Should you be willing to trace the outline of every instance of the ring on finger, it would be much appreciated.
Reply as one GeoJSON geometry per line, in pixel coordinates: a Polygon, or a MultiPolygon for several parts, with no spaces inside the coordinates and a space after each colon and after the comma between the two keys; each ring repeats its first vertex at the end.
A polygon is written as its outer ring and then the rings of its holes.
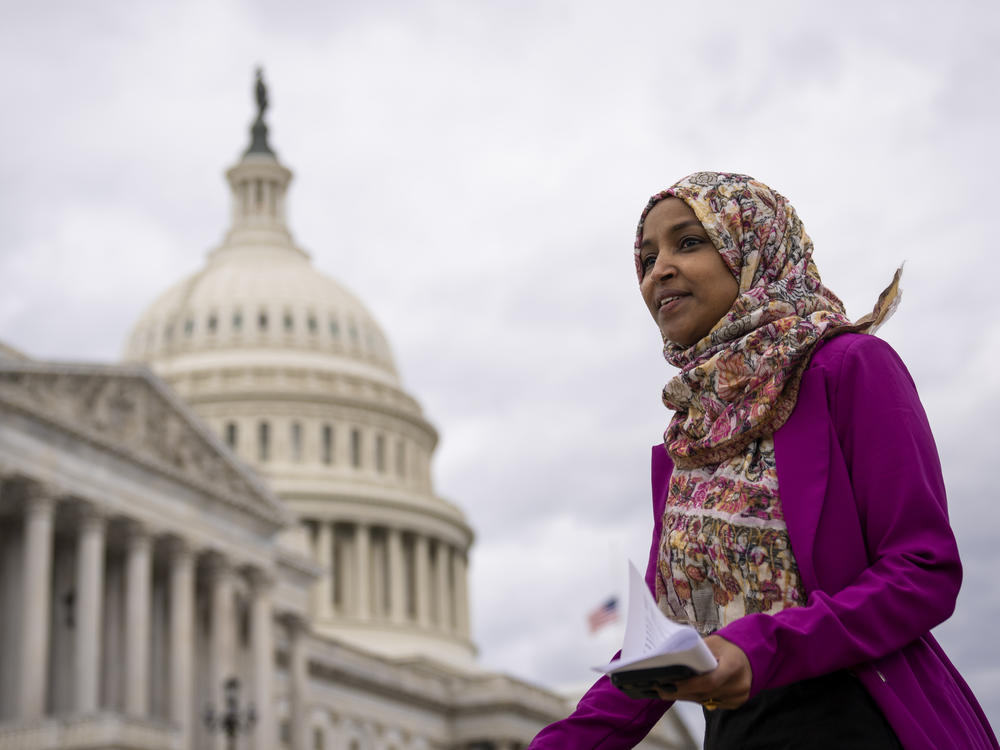
{"type": "Polygon", "coordinates": [[[710,698],[701,702],[705,709],[709,711],[713,711],[719,708],[719,703],[715,700],[710,698]]]}

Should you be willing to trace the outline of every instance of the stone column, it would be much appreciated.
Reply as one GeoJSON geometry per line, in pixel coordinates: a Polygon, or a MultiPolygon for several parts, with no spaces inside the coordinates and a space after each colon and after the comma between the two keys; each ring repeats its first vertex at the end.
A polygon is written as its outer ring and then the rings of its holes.
{"type": "Polygon", "coordinates": [[[387,544],[388,548],[389,606],[389,616],[391,621],[398,624],[404,623],[406,618],[406,582],[402,544],[402,534],[399,528],[390,527],[388,531],[387,544]]]}
{"type": "Polygon", "coordinates": [[[77,714],[91,714],[97,712],[99,705],[101,626],[103,610],[106,527],[106,519],[93,508],[87,507],[83,511],[80,521],[77,551],[76,590],[75,677],[74,703],[77,714]]]}
{"type": "Polygon", "coordinates": [[[260,213],[268,217],[274,215],[271,209],[272,205],[271,190],[272,184],[271,180],[265,179],[264,178],[262,187],[263,209],[260,213]]]}
{"type": "Polygon", "coordinates": [[[469,637],[469,623],[467,565],[465,554],[460,548],[453,548],[453,574],[455,623],[457,633],[463,636],[469,637]]]}
{"type": "Polygon", "coordinates": [[[51,497],[39,494],[29,498],[26,502],[24,524],[24,555],[21,621],[20,704],[19,718],[23,720],[40,719],[45,713],[49,647],[53,533],[54,501],[51,497]]]}
{"type": "Polygon", "coordinates": [[[194,606],[195,588],[193,552],[183,539],[173,538],[170,545],[169,600],[168,646],[169,664],[169,694],[170,718],[180,729],[179,747],[185,750],[190,748],[194,729],[192,712],[193,674],[195,641],[194,632],[194,606]]]}
{"type": "Polygon", "coordinates": [[[328,619],[332,617],[333,582],[333,532],[332,522],[320,518],[318,522],[317,537],[316,562],[324,569],[314,588],[313,616],[320,619],[328,619]]]}
{"type": "Polygon", "coordinates": [[[370,528],[365,524],[360,522],[355,525],[356,583],[356,615],[359,619],[366,620],[371,617],[371,606],[370,595],[371,591],[370,568],[370,528]]]}
{"type": "Polygon", "coordinates": [[[217,712],[225,710],[223,683],[234,674],[235,635],[233,571],[230,562],[219,555],[213,555],[209,561],[209,573],[211,581],[211,607],[209,689],[210,702],[217,712]]]}
{"type": "Polygon", "coordinates": [[[274,646],[272,601],[271,596],[273,581],[264,571],[256,569],[251,572],[252,597],[251,612],[251,628],[253,671],[253,684],[250,697],[255,709],[256,717],[256,724],[253,731],[255,750],[272,750],[277,742],[276,728],[274,722],[274,646]]]}
{"type": "Polygon", "coordinates": [[[442,540],[436,540],[436,569],[437,611],[437,624],[443,630],[450,630],[452,626],[451,610],[450,581],[449,571],[450,565],[450,549],[448,544],[442,540]]]}
{"type": "Polygon", "coordinates": [[[152,574],[151,537],[145,529],[137,524],[130,527],[127,541],[125,583],[125,713],[132,716],[145,717],[149,712],[149,683],[151,616],[151,580],[152,574]]]}
{"type": "Polygon", "coordinates": [[[431,627],[431,603],[430,594],[431,582],[429,538],[422,534],[418,534],[415,539],[414,555],[415,559],[415,568],[417,623],[422,627],[431,627]]]}
{"type": "Polygon", "coordinates": [[[308,662],[305,639],[306,630],[305,623],[291,618],[288,622],[289,634],[289,659],[291,703],[291,750],[307,750],[309,734],[307,723],[307,694],[308,662]]]}

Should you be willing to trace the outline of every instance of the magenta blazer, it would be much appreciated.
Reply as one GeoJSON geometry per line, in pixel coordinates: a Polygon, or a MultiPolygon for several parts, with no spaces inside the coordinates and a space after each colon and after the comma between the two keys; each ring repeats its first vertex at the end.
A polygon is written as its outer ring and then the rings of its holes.
{"type": "MultiPolygon", "coordinates": [[[[750,614],[720,629],[717,634],[743,648],[753,670],[751,697],[763,690],[847,668],[856,674],[882,710],[906,750],[986,750],[1000,747],[978,702],[929,631],[952,614],[962,577],[956,542],[949,524],[941,470],[932,434],[912,380],[900,359],[887,343],[870,335],[844,334],[818,347],[802,379],[797,404],[790,418],[774,435],[779,489],[790,541],[808,597],[806,605],[773,615],[750,614]]],[[[632,749],[672,705],[665,701],[628,699],[603,676],[584,696],[571,716],[544,729],[531,743],[529,750],[632,749]]],[[[652,457],[654,528],[646,575],[646,584],[654,591],[661,523],[672,464],[662,445],[656,445],[652,457]]]]}

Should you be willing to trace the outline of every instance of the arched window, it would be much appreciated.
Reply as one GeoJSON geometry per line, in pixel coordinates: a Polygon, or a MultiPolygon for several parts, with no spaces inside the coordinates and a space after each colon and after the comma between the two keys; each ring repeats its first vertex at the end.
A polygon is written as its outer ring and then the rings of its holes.
{"type": "Polygon", "coordinates": [[[271,451],[270,442],[270,427],[268,422],[263,421],[258,424],[258,457],[260,461],[266,461],[270,460],[271,451]]]}
{"type": "Polygon", "coordinates": [[[232,327],[234,331],[239,332],[242,326],[242,316],[241,311],[238,310],[233,313],[232,320],[232,327]]]}
{"type": "Polygon", "coordinates": [[[293,461],[298,462],[302,461],[302,427],[300,422],[292,422],[290,431],[291,457],[293,461]]]}
{"type": "Polygon", "coordinates": [[[268,315],[266,310],[260,310],[258,317],[258,328],[262,331],[266,331],[268,327],[268,315]]]}
{"type": "Polygon", "coordinates": [[[357,428],[353,428],[351,431],[351,462],[354,467],[360,467],[362,463],[361,456],[361,431],[357,428]]]}
{"type": "Polygon", "coordinates": [[[286,312],[284,315],[284,328],[287,333],[293,332],[294,328],[294,318],[291,312],[286,312]]]}
{"type": "Polygon", "coordinates": [[[333,427],[329,424],[322,425],[321,448],[321,459],[324,464],[329,465],[333,463],[333,427]]]}
{"type": "Polygon", "coordinates": [[[405,474],[405,443],[402,439],[398,439],[396,446],[396,472],[399,477],[403,477],[405,474]]]}
{"type": "Polygon", "coordinates": [[[385,452],[385,439],[384,435],[380,434],[376,436],[375,445],[375,458],[376,470],[380,473],[384,473],[386,469],[385,452]]]}
{"type": "Polygon", "coordinates": [[[225,427],[225,437],[226,443],[231,449],[235,450],[238,442],[238,425],[234,422],[228,422],[225,427]]]}

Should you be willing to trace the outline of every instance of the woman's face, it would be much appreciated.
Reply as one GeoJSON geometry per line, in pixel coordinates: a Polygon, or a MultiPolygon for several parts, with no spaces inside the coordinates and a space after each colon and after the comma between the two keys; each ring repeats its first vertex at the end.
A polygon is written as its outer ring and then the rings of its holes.
{"type": "Polygon", "coordinates": [[[703,338],[730,309],[738,294],[738,283],[709,238],[703,227],[689,206],[680,199],[671,197],[658,202],[648,213],[644,222],[639,258],[643,273],[639,289],[665,340],[686,348],[703,338]]]}

